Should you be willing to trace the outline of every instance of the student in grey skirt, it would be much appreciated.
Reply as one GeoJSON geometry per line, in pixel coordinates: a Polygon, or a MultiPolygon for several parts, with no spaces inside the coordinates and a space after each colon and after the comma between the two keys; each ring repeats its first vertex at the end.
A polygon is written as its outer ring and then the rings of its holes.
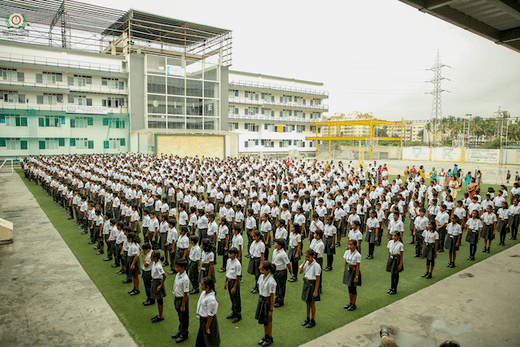
{"type": "Polygon", "coordinates": [[[139,276],[141,272],[140,259],[139,260],[140,248],[139,243],[141,242],[140,238],[134,233],[129,233],[127,236],[128,247],[127,256],[127,268],[132,278],[134,286],[134,289],[128,292],[131,295],[136,295],[140,293],[139,286],[139,276]]]}
{"type": "Polygon", "coordinates": [[[482,216],[483,227],[482,230],[482,237],[484,240],[484,247],[483,252],[490,253],[490,247],[495,235],[496,230],[497,218],[493,211],[493,207],[489,204],[486,208],[486,212],[482,216]]]}
{"type": "Polygon", "coordinates": [[[451,218],[451,223],[447,227],[447,236],[445,244],[445,248],[449,253],[449,258],[450,262],[448,263],[447,267],[454,268],[455,266],[456,252],[458,251],[462,234],[462,230],[460,224],[458,224],[459,219],[454,213],[451,218]]]}
{"type": "Polygon", "coordinates": [[[206,277],[212,278],[214,284],[216,282],[214,265],[215,255],[213,248],[213,242],[208,238],[207,238],[202,241],[203,249],[200,262],[199,281],[200,283],[206,277]]]}
{"type": "Polygon", "coordinates": [[[317,254],[314,250],[310,249],[305,252],[305,262],[299,267],[299,273],[303,275],[304,279],[301,299],[307,304],[307,318],[303,321],[301,325],[310,328],[314,327],[316,324],[315,320],[316,310],[315,302],[321,300],[319,290],[319,285],[321,278],[321,267],[315,259],[317,254]]]}
{"type": "Polygon", "coordinates": [[[471,217],[466,223],[467,227],[465,240],[470,243],[470,253],[467,259],[471,261],[475,260],[475,255],[477,247],[478,241],[481,237],[482,222],[479,218],[479,211],[473,209],[471,217]]]}
{"type": "Polygon", "coordinates": [[[272,317],[274,305],[276,288],[277,288],[277,283],[273,277],[272,273],[276,270],[276,267],[268,261],[263,261],[260,266],[260,270],[261,274],[258,280],[259,290],[259,297],[255,317],[258,321],[258,323],[264,325],[265,336],[260,340],[258,344],[264,346],[268,346],[273,343],[272,330],[272,317]]]}
{"type": "Polygon", "coordinates": [[[357,250],[357,240],[350,240],[348,244],[347,249],[343,257],[345,260],[344,274],[343,279],[343,283],[348,286],[350,303],[343,308],[352,311],[356,309],[357,287],[362,285],[360,269],[361,254],[357,250]]]}
{"type": "Polygon", "coordinates": [[[423,250],[421,253],[421,258],[426,258],[426,273],[421,276],[427,279],[432,278],[432,274],[435,264],[435,260],[437,256],[439,239],[439,235],[436,229],[436,224],[429,220],[426,230],[422,231],[423,239],[423,250]]]}
{"type": "Polygon", "coordinates": [[[151,273],[152,278],[150,292],[150,299],[156,300],[158,304],[158,315],[152,318],[152,323],[156,323],[164,320],[163,311],[163,298],[167,296],[166,291],[164,285],[165,280],[167,276],[164,271],[161,262],[165,258],[161,255],[160,251],[157,250],[152,252],[151,259],[153,262],[151,273]]]}

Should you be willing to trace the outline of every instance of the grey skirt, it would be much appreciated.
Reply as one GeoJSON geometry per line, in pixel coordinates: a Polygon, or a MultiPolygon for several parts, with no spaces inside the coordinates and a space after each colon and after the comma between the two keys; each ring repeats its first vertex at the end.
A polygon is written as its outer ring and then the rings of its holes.
{"type": "Polygon", "coordinates": [[[371,243],[375,243],[376,233],[377,235],[376,230],[367,230],[365,238],[365,241],[371,243]]]}
{"type": "Polygon", "coordinates": [[[255,314],[255,319],[257,319],[259,324],[267,325],[271,323],[272,321],[272,316],[269,316],[271,302],[270,298],[269,300],[264,299],[264,297],[260,296],[259,297],[257,307],[255,314]]]}
{"type": "Polygon", "coordinates": [[[159,291],[158,292],[157,287],[161,284],[162,280],[163,279],[152,279],[151,283],[150,294],[150,298],[153,299],[162,299],[167,296],[165,287],[164,283],[159,291]]]}
{"type": "Polygon", "coordinates": [[[435,259],[435,244],[426,243],[424,246],[421,256],[422,259],[426,259],[432,261],[435,259]]]}
{"type": "Polygon", "coordinates": [[[254,275],[256,277],[260,276],[260,272],[259,268],[260,262],[260,258],[250,258],[247,271],[250,275],[254,275]]]}
{"type": "Polygon", "coordinates": [[[361,272],[359,272],[359,276],[358,281],[356,284],[354,281],[356,273],[356,267],[352,267],[348,264],[344,271],[343,279],[343,283],[349,287],[357,286],[361,286],[362,282],[361,272]]]}
{"type": "MultiPolygon", "coordinates": [[[[209,265],[207,266],[201,266],[201,269],[199,273],[198,274],[198,282],[200,283],[206,277],[208,277],[209,271],[209,265]]],[[[215,270],[215,266],[213,265],[212,273],[210,277],[213,279],[216,284],[215,270]]]]}
{"type": "Polygon", "coordinates": [[[333,247],[332,246],[334,246],[333,242],[333,236],[327,236],[326,238],[325,236],[324,249],[324,253],[328,255],[332,255],[336,254],[336,252],[335,247],[333,247]]]}
{"type": "Polygon", "coordinates": [[[470,228],[470,231],[469,229],[466,237],[465,240],[471,244],[477,244],[478,242],[478,231],[472,231],[470,228]]]}
{"type": "Polygon", "coordinates": [[[298,246],[294,246],[296,247],[291,247],[288,251],[287,256],[288,254],[289,262],[290,260],[292,262],[300,260],[303,253],[302,254],[301,248],[299,254],[297,254],[298,246]]]}
{"type": "Polygon", "coordinates": [[[495,237],[493,231],[493,225],[484,225],[482,229],[482,231],[481,235],[484,240],[490,240],[488,241],[494,240],[495,237]]]}
{"type": "Polygon", "coordinates": [[[309,303],[313,303],[321,300],[319,290],[317,297],[314,297],[314,293],[316,284],[316,282],[309,282],[308,280],[304,279],[301,299],[305,302],[309,304],[309,303]]]}
{"type": "Polygon", "coordinates": [[[404,269],[404,264],[401,270],[398,270],[398,267],[400,263],[400,260],[401,256],[389,256],[388,261],[387,259],[386,271],[391,273],[392,274],[396,274],[403,271],[404,269]]]}
{"type": "Polygon", "coordinates": [[[445,242],[445,249],[453,253],[459,250],[459,247],[456,246],[458,238],[458,236],[448,235],[445,242]]]}

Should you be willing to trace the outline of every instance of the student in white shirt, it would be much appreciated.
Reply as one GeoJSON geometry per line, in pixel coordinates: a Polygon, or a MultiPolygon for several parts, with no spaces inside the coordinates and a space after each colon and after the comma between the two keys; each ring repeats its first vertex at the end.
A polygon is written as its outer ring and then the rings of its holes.
{"type": "Polygon", "coordinates": [[[242,263],[243,240],[243,238],[241,234],[241,229],[238,225],[234,224],[236,225],[233,228],[233,237],[231,247],[235,247],[238,251],[237,256],[238,261],[242,263]]]}
{"type": "Polygon", "coordinates": [[[316,324],[315,320],[316,310],[315,302],[321,300],[319,290],[319,285],[321,278],[321,267],[315,259],[317,254],[314,250],[310,249],[305,252],[305,262],[299,267],[299,274],[303,274],[304,279],[301,299],[307,304],[307,318],[301,324],[307,328],[313,328],[316,324]]]}
{"type": "Polygon", "coordinates": [[[272,276],[276,279],[277,286],[274,307],[280,307],[284,305],[287,277],[287,269],[289,269],[289,273],[292,273],[291,265],[288,257],[285,251],[285,239],[276,239],[274,245],[275,249],[272,256],[272,263],[276,269],[272,276]]]}
{"type": "Polygon", "coordinates": [[[232,324],[236,323],[242,319],[241,312],[242,307],[241,306],[240,285],[242,268],[241,264],[237,257],[238,255],[238,249],[232,246],[229,250],[229,257],[227,261],[226,267],[226,277],[224,285],[224,290],[228,290],[230,298],[232,309],[232,313],[225,318],[232,319],[232,324]]]}
{"type": "Polygon", "coordinates": [[[215,259],[214,247],[212,242],[209,238],[202,241],[202,248],[203,250],[201,256],[199,272],[199,283],[206,277],[211,277],[215,283],[216,281],[214,265],[215,259]]]}
{"type": "Polygon", "coordinates": [[[160,321],[164,320],[163,311],[163,299],[167,294],[164,286],[164,282],[167,277],[163,269],[161,262],[164,259],[160,252],[161,251],[153,251],[151,257],[152,263],[151,275],[152,279],[151,281],[150,298],[157,301],[159,314],[152,318],[152,323],[156,323],[160,321]]]}
{"type": "Polygon", "coordinates": [[[510,212],[508,204],[504,199],[501,203],[501,205],[497,212],[498,222],[497,228],[497,232],[499,232],[500,236],[500,241],[497,245],[505,246],[505,241],[506,235],[509,231],[510,221],[510,212]]]}
{"type": "Polygon", "coordinates": [[[432,274],[435,264],[435,260],[437,256],[438,246],[438,242],[439,236],[436,230],[436,223],[432,222],[427,219],[427,225],[426,229],[422,232],[423,240],[423,250],[421,254],[421,258],[426,258],[426,273],[421,276],[427,279],[432,278],[432,274]]]}
{"type": "Polygon", "coordinates": [[[356,309],[357,287],[362,285],[360,269],[361,254],[357,250],[357,240],[349,240],[348,245],[343,257],[345,260],[343,280],[342,282],[348,286],[350,303],[343,308],[349,310],[347,311],[352,311],[356,309]]]}
{"type": "MultiPolygon", "coordinates": [[[[510,215],[511,221],[510,219],[511,235],[510,240],[517,240],[518,229],[520,224],[520,206],[518,198],[514,197],[512,204],[509,209],[510,211],[510,215]]],[[[515,195],[517,194],[513,195],[513,188],[511,192],[512,196],[517,196],[515,195]]]]}
{"type": "Polygon", "coordinates": [[[483,227],[482,230],[481,235],[484,240],[484,246],[483,252],[490,253],[490,248],[492,241],[495,237],[497,222],[497,218],[494,212],[493,214],[493,208],[491,204],[486,207],[486,212],[482,216],[483,227]],[[489,241],[489,246],[488,244],[489,241]]]}
{"type": "Polygon", "coordinates": [[[201,282],[201,286],[202,292],[197,303],[197,307],[196,316],[200,321],[199,331],[195,345],[198,346],[220,346],[220,336],[217,318],[218,304],[215,295],[215,281],[210,277],[206,277],[201,282]]]}
{"type": "Polygon", "coordinates": [[[140,238],[134,233],[129,233],[127,236],[128,247],[127,254],[127,262],[128,274],[132,275],[132,280],[134,285],[134,289],[128,292],[131,295],[136,295],[140,293],[139,286],[139,276],[137,276],[141,273],[140,260],[139,261],[140,248],[139,243],[141,242],[140,238]]]}
{"type": "Polygon", "coordinates": [[[247,213],[246,226],[245,224],[246,229],[246,233],[248,240],[248,253],[245,257],[250,258],[251,256],[251,246],[253,242],[252,232],[257,229],[257,224],[253,214],[254,214],[253,209],[248,209],[247,213]]]}
{"type": "Polygon", "coordinates": [[[366,222],[365,235],[365,240],[369,245],[369,253],[366,258],[369,260],[373,259],[374,249],[375,251],[375,245],[378,240],[378,237],[380,225],[378,220],[376,216],[376,211],[372,208],[369,213],[369,217],[366,222]]]}
{"type": "Polygon", "coordinates": [[[189,294],[195,294],[199,293],[199,271],[201,259],[201,250],[198,244],[198,236],[192,235],[190,238],[191,249],[190,249],[188,257],[189,260],[188,265],[188,276],[192,285],[192,289],[189,292],[189,294]]]}
{"type": "Polygon", "coordinates": [[[251,275],[255,275],[255,286],[251,291],[251,293],[256,294],[258,293],[258,279],[260,275],[259,265],[264,261],[265,249],[265,240],[262,234],[259,230],[255,230],[252,234],[253,240],[254,240],[250,248],[251,255],[247,271],[251,275]]]}
{"type": "Polygon", "coordinates": [[[462,233],[462,230],[460,224],[458,224],[459,220],[457,216],[453,215],[451,218],[451,222],[447,226],[447,236],[445,244],[445,249],[449,250],[449,259],[450,261],[447,267],[454,268],[455,266],[456,253],[459,247],[462,233]]]}
{"type": "Polygon", "coordinates": [[[323,229],[324,240],[324,252],[327,256],[327,266],[322,271],[331,271],[332,269],[334,254],[336,254],[335,248],[336,246],[336,241],[337,229],[333,223],[333,215],[326,217],[326,224],[323,229]]]}
{"type": "Polygon", "coordinates": [[[289,238],[289,250],[288,257],[291,262],[292,276],[289,280],[289,282],[293,282],[297,281],[297,277],[298,273],[297,271],[299,259],[301,258],[302,253],[301,248],[302,250],[302,234],[298,233],[293,223],[290,228],[291,228],[291,232],[289,238]]]}
{"type": "Polygon", "coordinates": [[[397,288],[399,280],[399,274],[403,269],[403,257],[404,247],[403,243],[399,240],[400,234],[397,230],[392,233],[392,240],[388,241],[387,247],[389,250],[389,258],[386,267],[386,271],[391,273],[391,288],[387,292],[388,294],[393,295],[397,294],[397,288]]]}
{"type": "Polygon", "coordinates": [[[263,324],[265,336],[258,343],[263,346],[268,346],[273,343],[272,330],[272,317],[277,286],[277,284],[272,274],[276,270],[275,266],[268,261],[263,261],[260,266],[259,270],[261,274],[258,279],[257,283],[259,290],[259,297],[255,317],[258,321],[259,324],[263,324]]]}
{"type": "Polygon", "coordinates": [[[217,254],[223,256],[223,261],[222,268],[218,270],[220,273],[225,272],[228,257],[229,241],[229,229],[227,225],[224,216],[219,218],[218,241],[218,245],[217,254]]]}
{"type": "Polygon", "coordinates": [[[172,293],[175,297],[174,305],[178,314],[179,322],[179,329],[177,333],[171,336],[179,343],[188,339],[189,315],[189,280],[186,271],[188,264],[187,260],[182,259],[175,263],[175,270],[177,274],[174,281],[172,293]]]}
{"type": "Polygon", "coordinates": [[[151,259],[152,253],[151,247],[149,244],[145,244],[141,247],[143,252],[141,254],[143,263],[142,268],[142,278],[146,293],[147,299],[143,303],[144,306],[148,306],[154,304],[155,304],[155,299],[150,299],[151,289],[151,283],[152,279],[151,274],[153,263],[151,259]]]}
{"type": "Polygon", "coordinates": [[[479,217],[479,211],[473,209],[471,216],[466,223],[467,227],[466,234],[466,241],[470,243],[470,254],[467,260],[474,261],[475,259],[475,255],[477,247],[478,240],[480,240],[481,236],[482,223],[479,217]]]}
{"type": "MultiPolygon", "coordinates": [[[[423,236],[424,231],[428,228],[428,223],[429,219],[425,215],[426,212],[424,208],[419,209],[419,216],[415,218],[414,225],[415,248],[415,253],[414,257],[421,257],[421,252],[424,243],[423,236]]],[[[435,223],[435,221],[432,222],[435,223]]]]}

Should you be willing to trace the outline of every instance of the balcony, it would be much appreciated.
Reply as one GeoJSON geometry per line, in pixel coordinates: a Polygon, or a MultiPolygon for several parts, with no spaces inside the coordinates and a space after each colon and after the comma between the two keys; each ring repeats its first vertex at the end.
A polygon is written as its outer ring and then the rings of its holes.
{"type": "Polygon", "coordinates": [[[295,108],[310,110],[317,110],[325,112],[329,111],[328,110],[328,105],[304,105],[299,103],[293,102],[285,102],[267,101],[262,99],[256,100],[252,100],[247,98],[233,97],[229,97],[227,102],[231,103],[244,104],[266,106],[277,106],[295,108]]]}
{"type": "Polygon", "coordinates": [[[71,93],[91,93],[117,95],[128,95],[127,86],[123,89],[113,88],[109,88],[108,86],[100,84],[90,84],[82,86],[73,85],[69,85],[67,81],[63,82],[49,83],[40,83],[33,79],[25,79],[23,82],[0,79],[0,90],[4,86],[10,86],[10,89],[29,91],[53,91],[57,93],[62,93],[66,94],[71,93]]]}
{"type": "Polygon", "coordinates": [[[267,89],[275,91],[287,92],[300,93],[315,95],[323,97],[328,98],[329,94],[327,91],[316,90],[300,88],[294,88],[286,86],[253,82],[245,81],[239,81],[237,82],[233,81],[229,83],[230,88],[232,86],[249,87],[263,89],[267,89]]]}
{"type": "Polygon", "coordinates": [[[124,114],[128,113],[128,108],[119,106],[120,107],[109,107],[95,106],[77,105],[71,104],[58,102],[57,104],[45,104],[23,103],[15,103],[0,101],[0,109],[19,110],[51,111],[60,111],[68,113],[75,113],[98,114],[124,114]],[[88,111],[92,108],[92,112],[88,111]]]}
{"type": "Polygon", "coordinates": [[[124,72],[120,61],[119,64],[105,64],[76,61],[65,59],[60,59],[50,58],[38,56],[34,56],[18,54],[6,53],[0,53],[0,60],[20,63],[41,65],[80,69],[113,72],[124,72]]]}
{"type": "Polygon", "coordinates": [[[323,120],[321,118],[317,118],[311,119],[307,118],[303,118],[292,116],[284,117],[274,116],[270,116],[259,114],[247,114],[249,115],[241,114],[228,114],[228,118],[233,119],[256,120],[268,121],[273,122],[302,122],[309,123],[323,120]]]}

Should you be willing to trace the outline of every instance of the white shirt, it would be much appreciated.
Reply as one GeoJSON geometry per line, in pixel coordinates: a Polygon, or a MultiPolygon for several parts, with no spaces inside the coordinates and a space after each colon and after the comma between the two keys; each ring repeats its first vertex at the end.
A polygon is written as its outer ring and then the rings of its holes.
{"type": "Polygon", "coordinates": [[[301,234],[295,233],[291,233],[289,237],[289,247],[296,247],[299,245],[297,244],[301,242],[301,234]]]}
{"type": "Polygon", "coordinates": [[[476,219],[470,218],[466,223],[468,227],[468,230],[472,232],[476,232],[480,229],[482,228],[482,223],[480,219],[476,219]]]}
{"type": "Polygon", "coordinates": [[[197,311],[196,309],[197,318],[202,317],[215,316],[218,310],[218,303],[215,297],[215,292],[208,293],[204,290],[201,294],[197,303],[197,311]]]}
{"type": "MultiPolygon", "coordinates": [[[[424,231],[428,227],[428,223],[429,219],[427,217],[423,217],[421,218],[420,216],[415,219],[414,224],[417,231],[424,231]]],[[[438,218],[439,218],[439,216],[435,217],[438,218]]]]}
{"type": "Polygon", "coordinates": [[[153,279],[162,279],[162,274],[163,276],[164,272],[162,265],[160,261],[156,262],[153,262],[151,271],[151,275],[153,279]]]}
{"type": "Polygon", "coordinates": [[[387,245],[387,249],[388,248],[391,255],[397,255],[402,253],[400,252],[404,252],[404,245],[399,240],[396,242],[393,241],[395,240],[390,240],[387,245]]]}
{"type": "Polygon", "coordinates": [[[439,235],[437,231],[431,232],[433,231],[428,230],[424,230],[422,234],[426,243],[435,243],[435,241],[439,239],[439,235]]]}
{"type": "Polygon", "coordinates": [[[302,263],[304,278],[308,280],[316,280],[317,276],[320,276],[321,272],[321,267],[317,262],[316,260],[313,260],[311,264],[309,266],[309,262],[307,260],[303,265],[302,263]]]}
{"type": "Polygon", "coordinates": [[[145,271],[151,271],[154,263],[151,259],[152,251],[150,251],[145,255],[145,259],[142,265],[142,270],[145,271]],[[148,265],[149,266],[145,266],[145,261],[148,265]]]}
{"type": "Polygon", "coordinates": [[[493,225],[493,223],[497,222],[497,218],[495,214],[494,213],[490,213],[486,212],[482,215],[482,219],[485,225],[493,225]]]}
{"type": "Polygon", "coordinates": [[[261,253],[265,253],[265,243],[260,240],[256,241],[254,241],[251,245],[250,252],[253,258],[259,258],[261,255],[261,253]]]}
{"type": "Polygon", "coordinates": [[[188,236],[184,235],[180,235],[177,242],[177,247],[181,249],[185,249],[189,247],[189,240],[188,236]]]}
{"type": "Polygon", "coordinates": [[[361,255],[356,249],[352,254],[350,249],[346,250],[343,257],[349,266],[350,265],[355,265],[360,263],[361,259],[361,255]]]}
{"type": "Polygon", "coordinates": [[[331,225],[327,224],[324,227],[323,231],[324,233],[324,237],[331,237],[337,233],[337,231],[336,227],[332,224],[331,225]]]}
{"type": "Polygon", "coordinates": [[[238,234],[233,236],[232,245],[232,247],[234,247],[240,250],[240,248],[243,248],[243,239],[242,235],[238,234]]]}
{"type": "Polygon", "coordinates": [[[200,246],[196,245],[194,246],[192,246],[189,253],[189,259],[194,262],[201,260],[201,251],[200,246]]]}
{"type": "Polygon", "coordinates": [[[450,235],[457,236],[461,234],[462,234],[461,226],[457,223],[453,224],[454,223],[450,223],[447,227],[447,233],[450,235]]]}
{"type": "Polygon", "coordinates": [[[279,250],[276,249],[273,251],[272,262],[276,267],[276,270],[281,271],[279,270],[284,270],[289,263],[289,259],[284,249],[282,248],[279,250]]]}
{"type": "Polygon", "coordinates": [[[177,297],[183,297],[185,293],[189,293],[189,285],[190,281],[185,270],[182,274],[178,273],[177,272],[173,286],[172,294],[174,294],[176,298],[177,297]]]}
{"type": "Polygon", "coordinates": [[[316,258],[322,258],[325,246],[322,240],[313,239],[311,242],[310,247],[312,249],[317,253],[316,258]]]}
{"type": "Polygon", "coordinates": [[[275,280],[271,274],[267,275],[262,274],[259,276],[258,283],[259,295],[263,297],[268,297],[272,294],[276,293],[276,288],[277,284],[275,280]]]}
{"type": "Polygon", "coordinates": [[[241,276],[242,267],[240,263],[237,258],[233,259],[228,258],[226,266],[226,277],[233,280],[241,276]]]}

